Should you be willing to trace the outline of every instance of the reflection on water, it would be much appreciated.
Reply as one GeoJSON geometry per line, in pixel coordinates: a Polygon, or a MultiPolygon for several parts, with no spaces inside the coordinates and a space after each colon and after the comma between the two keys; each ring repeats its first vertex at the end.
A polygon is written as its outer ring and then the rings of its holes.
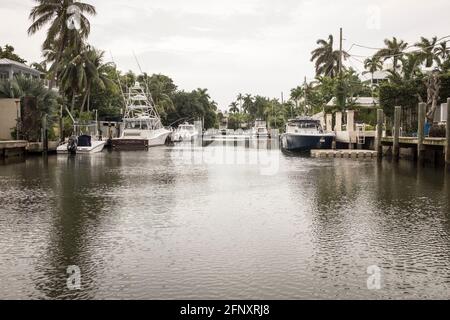
{"type": "Polygon", "coordinates": [[[267,299],[288,298],[449,298],[450,278],[450,178],[440,169],[416,168],[413,163],[359,162],[345,159],[321,160],[281,154],[273,142],[238,142],[214,143],[205,148],[189,144],[151,149],[147,152],[105,152],[97,155],[57,156],[29,159],[20,163],[11,163],[0,166],[0,257],[0,298],[128,298],[147,299],[200,298],[233,299],[250,298],[267,299]],[[68,265],[78,265],[82,271],[81,290],[69,290],[66,285],[68,265]],[[382,271],[380,290],[367,290],[367,266],[378,265],[382,271]]]}

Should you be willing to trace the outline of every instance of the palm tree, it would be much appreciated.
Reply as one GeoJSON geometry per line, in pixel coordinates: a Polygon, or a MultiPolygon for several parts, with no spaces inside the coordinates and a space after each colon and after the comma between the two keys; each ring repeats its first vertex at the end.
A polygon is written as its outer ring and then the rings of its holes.
{"type": "Polygon", "coordinates": [[[239,107],[237,103],[236,102],[232,102],[229,107],[230,107],[229,112],[232,113],[238,113],[239,111],[239,107]]]}
{"type": "Polygon", "coordinates": [[[43,44],[43,50],[50,50],[54,52],[52,56],[53,60],[49,61],[55,64],[59,64],[62,58],[64,50],[69,47],[73,47],[79,45],[90,34],[90,23],[84,14],[96,15],[95,7],[89,4],[72,0],[35,0],[38,4],[32,8],[29,17],[32,23],[28,30],[28,34],[32,35],[43,28],[45,25],[49,24],[46,38],[43,44]],[[79,30],[73,29],[68,29],[67,22],[72,15],[69,8],[73,6],[78,7],[80,14],[80,21],[79,30]]]}
{"type": "MultiPolygon", "coordinates": [[[[333,46],[334,42],[334,39],[332,35],[329,35],[328,40],[319,39],[316,43],[320,46],[312,51],[311,62],[315,61],[316,76],[322,75],[327,76],[333,78],[339,73],[339,69],[340,57],[341,53],[340,50],[334,50],[333,46]]],[[[342,53],[343,59],[347,59],[350,55],[344,51],[342,53]]]]}
{"type": "Polygon", "coordinates": [[[83,68],[85,69],[86,77],[86,86],[84,89],[84,94],[83,101],[81,105],[80,111],[83,112],[85,104],[87,105],[87,111],[90,112],[90,99],[92,87],[96,87],[101,90],[105,90],[107,88],[111,88],[115,86],[115,84],[109,77],[108,72],[107,74],[108,69],[112,67],[112,63],[103,63],[104,52],[96,49],[92,47],[88,47],[86,51],[83,54],[83,68]]]}
{"type": "Polygon", "coordinates": [[[92,85],[97,85],[101,89],[105,89],[106,86],[113,86],[112,82],[106,74],[106,70],[111,64],[102,64],[103,52],[95,50],[89,46],[83,46],[80,48],[75,49],[68,47],[63,53],[62,59],[57,69],[61,84],[60,89],[66,96],[71,98],[71,112],[75,111],[74,110],[77,97],[84,97],[80,106],[80,113],[84,111],[84,107],[87,101],[89,106],[89,99],[91,92],[92,85]]]}
{"type": "Polygon", "coordinates": [[[240,110],[242,110],[242,108],[244,97],[242,93],[239,93],[237,96],[237,101],[239,104],[240,110]]]}
{"type": "Polygon", "coordinates": [[[433,37],[431,40],[423,37],[421,37],[421,41],[415,44],[415,46],[421,49],[420,53],[418,54],[420,58],[421,62],[425,64],[425,67],[430,68],[433,64],[435,61],[439,66],[440,64],[440,60],[438,56],[435,52],[435,49],[437,45],[437,37],[433,37]]]}
{"type": "Polygon", "coordinates": [[[251,94],[246,94],[243,99],[243,106],[242,106],[244,113],[250,113],[251,109],[252,111],[253,102],[253,98],[251,94]]]}
{"type": "Polygon", "coordinates": [[[303,98],[305,93],[304,86],[297,86],[297,87],[292,89],[291,91],[290,98],[294,101],[296,110],[298,109],[299,105],[299,101],[303,98]]]}
{"type": "Polygon", "coordinates": [[[159,113],[164,116],[169,112],[171,112],[175,111],[175,107],[171,97],[170,96],[166,91],[166,85],[164,82],[160,81],[153,81],[150,87],[151,88],[150,90],[155,103],[158,108],[159,113]]]}
{"type": "Polygon", "coordinates": [[[364,71],[363,74],[365,74],[370,73],[371,75],[372,85],[373,83],[374,77],[374,73],[377,71],[382,70],[383,66],[383,64],[379,56],[374,56],[371,58],[367,58],[364,62],[364,68],[368,71],[364,71]]]}
{"type": "Polygon", "coordinates": [[[395,37],[394,36],[392,40],[386,39],[384,41],[386,48],[380,50],[374,55],[385,61],[392,59],[393,61],[393,70],[396,71],[398,66],[398,63],[404,52],[408,46],[409,45],[405,42],[401,40],[400,41],[395,37]]]}
{"type": "Polygon", "coordinates": [[[441,61],[442,63],[450,58],[450,48],[447,47],[447,42],[445,41],[443,42],[442,42],[434,48],[434,52],[441,61]]]}
{"type": "MultiPolygon", "coordinates": [[[[50,127],[55,119],[54,114],[58,107],[58,94],[54,91],[45,87],[44,82],[41,80],[23,77],[24,76],[18,76],[11,80],[0,81],[0,98],[12,98],[19,99],[25,97],[35,97],[37,102],[36,104],[37,108],[36,113],[25,114],[21,115],[27,118],[32,117],[41,117],[45,115],[49,116],[48,117],[50,127]]],[[[21,134],[24,139],[31,141],[38,141],[41,135],[40,128],[29,126],[22,126],[21,130],[21,134]]]]}

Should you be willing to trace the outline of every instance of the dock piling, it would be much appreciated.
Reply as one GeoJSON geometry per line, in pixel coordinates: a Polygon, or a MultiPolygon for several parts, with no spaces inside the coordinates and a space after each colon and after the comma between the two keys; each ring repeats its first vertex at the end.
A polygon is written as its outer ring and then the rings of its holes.
{"type": "Polygon", "coordinates": [[[45,156],[48,152],[48,135],[47,120],[47,116],[45,113],[42,119],[42,135],[43,133],[42,139],[43,149],[43,153],[45,156]]]}
{"type": "Polygon", "coordinates": [[[401,113],[401,109],[400,105],[395,107],[394,120],[394,127],[393,148],[393,156],[396,161],[399,157],[400,151],[399,141],[400,135],[401,113]]]}
{"type": "Polygon", "coordinates": [[[446,132],[445,151],[445,163],[447,167],[450,167],[450,109],[450,98],[448,98],[447,101],[447,106],[446,125],[446,132]]]}
{"type": "Polygon", "coordinates": [[[418,112],[418,126],[417,137],[418,141],[417,148],[417,158],[420,162],[423,158],[424,152],[424,131],[426,116],[426,103],[419,103],[418,112]]]}
{"type": "Polygon", "coordinates": [[[378,109],[377,112],[377,122],[376,145],[376,150],[380,158],[381,158],[382,154],[382,132],[383,128],[384,114],[382,109],[378,109]]]}

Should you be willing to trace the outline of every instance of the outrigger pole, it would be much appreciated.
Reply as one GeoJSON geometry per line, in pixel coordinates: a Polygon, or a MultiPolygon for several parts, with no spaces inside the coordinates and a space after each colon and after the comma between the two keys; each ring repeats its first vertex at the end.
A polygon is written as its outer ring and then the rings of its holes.
{"type": "Polygon", "coordinates": [[[117,70],[117,66],[115,62],[111,50],[110,52],[111,58],[115,68],[115,71],[120,88],[120,90],[122,97],[124,101],[124,105],[125,107],[122,116],[124,116],[126,111],[127,101],[122,88],[120,77],[117,70]]]}

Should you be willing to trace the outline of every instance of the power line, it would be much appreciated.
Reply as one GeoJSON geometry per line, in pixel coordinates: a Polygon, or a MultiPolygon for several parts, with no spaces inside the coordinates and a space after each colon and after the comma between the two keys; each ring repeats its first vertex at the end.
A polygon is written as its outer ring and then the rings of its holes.
{"type": "MultiPolygon", "coordinates": [[[[449,38],[450,38],[450,35],[443,37],[436,40],[436,44],[426,47],[411,51],[408,52],[404,51],[403,52],[391,55],[384,55],[379,57],[382,58],[386,58],[386,59],[394,57],[401,56],[408,53],[413,53],[420,52],[425,49],[429,49],[435,47],[440,44],[442,43],[446,43],[450,42],[450,40],[442,41],[443,40],[449,38]]],[[[374,50],[382,50],[386,48],[376,48],[353,43],[349,50],[348,49],[347,54],[352,48],[356,46],[359,47],[374,50]]],[[[362,58],[368,58],[373,56],[374,55],[365,56],[361,55],[349,54],[350,56],[362,58]]],[[[416,47],[417,49],[417,44],[413,44],[406,47],[405,50],[416,47]]]]}

